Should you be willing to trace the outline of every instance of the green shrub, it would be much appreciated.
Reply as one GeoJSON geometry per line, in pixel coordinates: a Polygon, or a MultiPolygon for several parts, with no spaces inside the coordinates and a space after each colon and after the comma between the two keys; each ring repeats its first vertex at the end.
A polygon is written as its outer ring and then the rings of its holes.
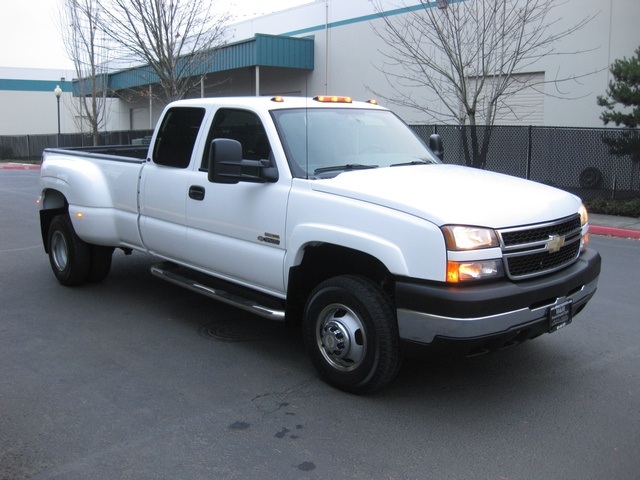
{"type": "Polygon", "coordinates": [[[640,198],[634,198],[636,199],[624,200],[602,199],[596,199],[585,202],[590,213],[613,215],[635,217],[640,217],[640,198]]]}

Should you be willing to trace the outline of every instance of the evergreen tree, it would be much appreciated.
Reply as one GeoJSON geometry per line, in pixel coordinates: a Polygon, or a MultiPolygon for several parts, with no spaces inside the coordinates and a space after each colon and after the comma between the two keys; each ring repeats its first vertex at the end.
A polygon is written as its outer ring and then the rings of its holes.
{"type": "MultiPolygon", "coordinates": [[[[640,46],[635,50],[635,55],[630,58],[617,59],[609,68],[614,80],[610,80],[606,96],[598,96],[598,105],[605,107],[605,111],[600,116],[606,126],[611,121],[617,126],[622,126],[632,129],[638,129],[640,125],[640,46]],[[624,109],[616,109],[620,107],[624,109]]],[[[640,162],[640,131],[624,131],[618,134],[604,136],[603,140],[610,148],[610,152],[617,155],[630,155],[634,162],[640,162]]]]}

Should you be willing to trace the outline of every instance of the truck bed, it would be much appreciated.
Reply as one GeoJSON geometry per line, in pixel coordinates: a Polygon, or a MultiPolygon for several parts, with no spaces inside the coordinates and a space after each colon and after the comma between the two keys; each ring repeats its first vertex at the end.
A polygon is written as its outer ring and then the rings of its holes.
{"type": "Polygon", "coordinates": [[[134,161],[139,164],[146,159],[148,151],[148,145],[114,145],[110,146],[73,147],[63,148],[49,148],[44,151],[50,152],[63,153],[66,155],[89,157],[97,159],[103,159],[117,161],[124,161],[129,162],[134,161]]]}

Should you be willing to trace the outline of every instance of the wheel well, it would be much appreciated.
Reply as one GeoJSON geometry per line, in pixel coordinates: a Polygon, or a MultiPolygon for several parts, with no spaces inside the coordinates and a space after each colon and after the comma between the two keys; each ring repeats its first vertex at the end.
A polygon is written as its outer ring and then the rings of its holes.
{"type": "Polygon", "coordinates": [[[368,278],[378,284],[392,299],[394,290],[392,275],[381,261],[367,253],[341,246],[330,244],[322,244],[306,247],[302,263],[290,269],[289,276],[287,298],[287,319],[296,322],[301,320],[307,297],[316,286],[326,279],[341,275],[360,275],[368,278]]]}
{"type": "Polygon", "coordinates": [[[48,189],[42,192],[42,209],[45,210],[59,209],[64,208],[68,208],[68,203],[64,195],[60,192],[56,190],[48,189]]]}
{"type": "Polygon", "coordinates": [[[55,190],[46,190],[42,195],[41,203],[42,207],[40,211],[40,221],[41,231],[45,252],[48,253],[48,234],[51,221],[58,215],[68,213],[68,203],[63,194],[55,190]]]}

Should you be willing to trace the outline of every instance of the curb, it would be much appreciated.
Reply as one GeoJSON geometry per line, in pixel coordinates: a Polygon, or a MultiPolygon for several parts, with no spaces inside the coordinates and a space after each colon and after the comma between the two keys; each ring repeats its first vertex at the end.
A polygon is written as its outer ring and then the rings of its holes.
{"type": "Polygon", "coordinates": [[[640,239],[640,231],[623,229],[609,227],[597,226],[589,225],[589,233],[597,235],[610,236],[616,237],[629,238],[640,239]]]}
{"type": "Polygon", "coordinates": [[[32,164],[5,163],[5,164],[0,163],[0,170],[40,170],[40,165],[32,164]]]}

